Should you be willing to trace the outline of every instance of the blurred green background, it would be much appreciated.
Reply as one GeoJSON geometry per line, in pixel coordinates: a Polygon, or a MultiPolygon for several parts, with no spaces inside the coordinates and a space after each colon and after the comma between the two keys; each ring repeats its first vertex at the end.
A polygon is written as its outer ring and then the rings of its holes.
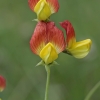
{"type": "MultiPolygon", "coordinates": [[[[1,94],[0,92],[0,97],[4,100],[44,100],[45,85],[46,79],[46,72],[44,67],[43,66],[37,67],[34,66],[40,61],[40,58],[32,53],[29,46],[29,42],[35,27],[36,23],[36,22],[31,21],[37,16],[30,9],[28,5],[28,1],[26,0],[0,0],[0,75],[2,75],[6,78],[7,84],[6,88],[1,94]]],[[[58,23],[65,20],[69,20],[73,25],[76,33],[77,41],[83,40],[89,38],[92,40],[92,45],[91,50],[87,57],[83,59],[75,59],[74,57],[61,53],[56,61],[61,65],[57,66],[53,66],[51,69],[50,87],[49,90],[49,99],[47,100],[84,100],[85,97],[88,93],[93,87],[100,79],[100,52],[99,54],[100,48],[100,1],[98,0],[59,0],[60,7],[59,12],[51,16],[51,21],[55,21],[56,25],[60,28],[65,32],[60,26],[58,23]]],[[[95,93],[90,100],[100,100],[100,87],[95,93]]]]}

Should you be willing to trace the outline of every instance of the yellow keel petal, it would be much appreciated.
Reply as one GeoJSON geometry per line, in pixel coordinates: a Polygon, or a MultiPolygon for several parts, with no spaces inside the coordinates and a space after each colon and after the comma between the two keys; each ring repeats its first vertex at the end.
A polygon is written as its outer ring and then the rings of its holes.
{"type": "Polygon", "coordinates": [[[58,58],[58,55],[56,50],[52,44],[50,43],[49,43],[41,50],[40,55],[40,56],[46,64],[52,63],[52,62],[58,58]]]}
{"type": "Polygon", "coordinates": [[[79,42],[77,42],[71,47],[73,48],[68,49],[67,47],[68,52],[72,53],[70,54],[72,55],[76,58],[82,58],[86,56],[89,52],[91,45],[91,40],[89,39],[84,40],[79,42]]]}
{"type": "Polygon", "coordinates": [[[46,1],[47,0],[40,0],[36,5],[34,9],[34,12],[38,13],[37,14],[38,19],[40,20],[44,20],[48,19],[51,14],[51,11],[49,6],[46,1]]]}

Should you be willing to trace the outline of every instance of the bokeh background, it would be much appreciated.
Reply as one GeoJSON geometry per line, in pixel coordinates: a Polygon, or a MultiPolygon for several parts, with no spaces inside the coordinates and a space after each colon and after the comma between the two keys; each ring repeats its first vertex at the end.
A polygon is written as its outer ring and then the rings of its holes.
{"type": "MultiPolygon", "coordinates": [[[[37,22],[31,21],[36,18],[36,15],[30,9],[28,5],[28,1],[26,0],[0,0],[0,75],[3,75],[6,79],[7,85],[5,90],[1,93],[0,92],[0,97],[4,100],[44,100],[45,85],[46,79],[46,72],[44,67],[43,66],[35,67],[35,66],[40,60],[40,58],[32,53],[29,46],[29,42],[35,27],[36,23],[37,22]]],[[[49,95],[49,99],[47,100],[84,100],[85,97],[88,93],[94,86],[96,83],[100,81],[100,26],[100,1],[98,0],[59,0],[60,8],[58,12],[58,13],[52,15],[51,18],[52,21],[55,21],[56,25],[65,32],[61,27],[60,28],[59,22],[66,20],[69,20],[73,25],[76,33],[77,41],[83,40],[89,38],[92,40],[92,45],[91,50],[87,57],[86,57],[82,59],[75,59],[74,57],[61,53],[58,58],[57,61],[60,65],[51,67],[51,75],[50,82],[49,95]]],[[[100,87],[94,94],[91,98],[91,100],[100,100],[100,87]]]]}

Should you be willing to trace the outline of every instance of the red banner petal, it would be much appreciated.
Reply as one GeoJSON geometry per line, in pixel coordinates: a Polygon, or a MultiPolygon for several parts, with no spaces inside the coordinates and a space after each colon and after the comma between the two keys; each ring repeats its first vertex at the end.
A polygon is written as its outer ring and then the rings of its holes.
{"type": "Polygon", "coordinates": [[[58,53],[62,52],[65,48],[65,42],[63,32],[56,27],[54,23],[55,22],[51,22],[47,23],[47,30],[48,38],[48,42],[52,43],[57,51],[57,53],[58,53]]]}
{"type": "Polygon", "coordinates": [[[58,11],[59,7],[59,5],[58,0],[47,0],[47,2],[49,5],[51,9],[51,12],[54,13],[58,11]]]}
{"type": "Polygon", "coordinates": [[[61,22],[60,25],[66,30],[66,34],[67,38],[66,39],[66,43],[69,49],[73,44],[74,43],[76,42],[75,36],[75,32],[73,27],[69,21],[63,21],[65,22],[61,22]]]}
{"type": "Polygon", "coordinates": [[[35,7],[39,0],[28,0],[29,7],[34,11],[34,7],[35,7]]]}
{"type": "Polygon", "coordinates": [[[46,23],[42,22],[38,22],[38,24],[37,24],[31,39],[30,42],[30,47],[31,49],[34,53],[39,55],[40,52],[45,45],[46,43],[47,38],[46,37],[46,23]]]}
{"type": "Polygon", "coordinates": [[[62,52],[65,48],[65,42],[63,34],[63,32],[56,27],[54,23],[55,22],[46,22],[48,23],[44,22],[38,22],[38,24],[37,24],[31,39],[30,41],[30,45],[31,49],[34,53],[39,55],[41,50],[42,50],[45,45],[50,42],[51,43],[53,44],[57,52],[58,53],[62,52]]]}

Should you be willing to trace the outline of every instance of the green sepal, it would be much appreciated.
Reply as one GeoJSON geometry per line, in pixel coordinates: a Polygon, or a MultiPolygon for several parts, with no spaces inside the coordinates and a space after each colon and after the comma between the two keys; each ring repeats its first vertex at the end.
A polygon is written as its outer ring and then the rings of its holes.
{"type": "Polygon", "coordinates": [[[60,65],[55,61],[54,61],[51,63],[47,65],[50,66],[50,67],[54,65],[60,65]]]}
{"type": "Polygon", "coordinates": [[[40,22],[38,21],[40,20],[36,19],[31,20],[33,21],[40,22]]]}
{"type": "Polygon", "coordinates": [[[43,65],[41,66],[45,66],[45,64],[43,60],[41,60],[35,67],[43,65]]]}
{"type": "Polygon", "coordinates": [[[72,54],[66,49],[63,51],[62,52],[72,56],[72,54]]]}
{"type": "MultiPolygon", "coordinates": [[[[43,22],[50,22],[50,21],[49,17],[48,19],[43,22]]],[[[33,21],[40,22],[38,21],[40,20],[36,19],[31,20],[33,21]]],[[[41,21],[42,21],[42,20],[41,19],[41,21]]]]}
{"type": "Polygon", "coordinates": [[[42,60],[38,63],[37,64],[35,67],[39,66],[43,65],[41,66],[46,66],[46,65],[51,67],[51,66],[55,65],[59,65],[56,61],[52,61],[54,62],[47,64],[49,65],[45,64],[46,63],[42,60]]]}
{"type": "Polygon", "coordinates": [[[55,61],[52,63],[55,65],[60,65],[55,61]]]}

